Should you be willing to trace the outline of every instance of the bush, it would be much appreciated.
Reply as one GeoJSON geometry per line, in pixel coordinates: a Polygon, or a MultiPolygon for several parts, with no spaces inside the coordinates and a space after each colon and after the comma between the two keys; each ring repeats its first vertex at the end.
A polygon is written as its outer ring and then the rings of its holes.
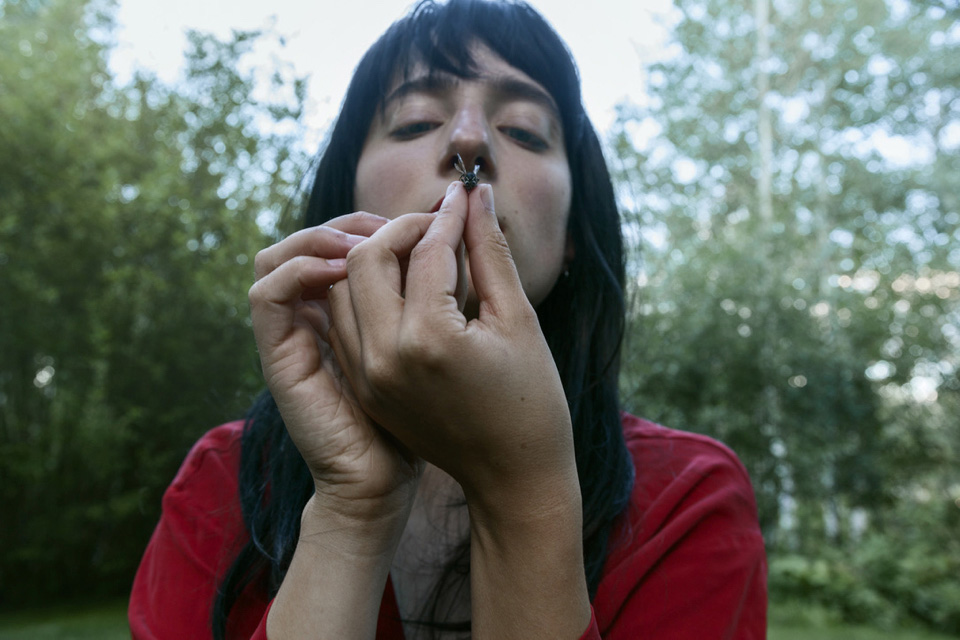
{"type": "Polygon", "coordinates": [[[769,586],[771,599],[778,601],[794,600],[823,606],[849,622],[867,622],[887,629],[914,620],[934,630],[952,634],[960,633],[960,543],[952,532],[957,532],[957,510],[951,500],[938,504],[919,505],[908,501],[899,508],[884,530],[869,532],[862,539],[850,543],[847,550],[824,546],[815,554],[779,553],[771,552],[769,567],[769,586]]]}
{"type": "Polygon", "coordinates": [[[872,622],[884,627],[893,626],[898,620],[897,611],[890,608],[883,596],[870,583],[860,580],[856,566],[834,549],[827,549],[821,558],[812,558],[796,554],[788,554],[771,557],[769,569],[769,589],[772,600],[795,600],[816,604],[836,613],[844,620],[851,622],[872,622]]]}

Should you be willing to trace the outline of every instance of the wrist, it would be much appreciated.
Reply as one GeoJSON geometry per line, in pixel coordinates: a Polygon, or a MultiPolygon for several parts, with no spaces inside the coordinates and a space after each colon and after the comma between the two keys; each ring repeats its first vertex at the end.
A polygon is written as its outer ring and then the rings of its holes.
{"type": "Polygon", "coordinates": [[[509,462],[494,462],[469,482],[461,482],[472,521],[479,525],[500,528],[507,525],[527,523],[534,525],[541,522],[555,526],[561,521],[575,521],[577,532],[581,526],[582,501],[577,470],[571,444],[569,451],[550,452],[552,455],[531,455],[526,460],[509,462]]]}
{"type": "Polygon", "coordinates": [[[512,482],[503,482],[482,492],[464,490],[472,527],[475,533],[493,539],[502,537],[513,539],[529,536],[533,538],[548,532],[551,538],[562,536],[575,539],[578,545],[582,539],[582,499],[578,480],[575,469],[570,473],[555,476],[550,480],[519,479],[512,482]]]}
{"type": "Polygon", "coordinates": [[[412,499],[401,505],[374,504],[373,500],[359,501],[348,501],[315,492],[305,505],[301,518],[299,545],[320,546],[342,557],[360,562],[385,563],[389,566],[412,507],[412,499]]]}
{"type": "Polygon", "coordinates": [[[571,486],[569,479],[554,486],[552,492],[539,488],[505,504],[492,507],[468,502],[471,518],[471,591],[473,599],[474,638],[520,639],[578,637],[589,622],[590,606],[583,559],[582,508],[579,487],[575,479],[571,486]]]}
{"type": "Polygon", "coordinates": [[[335,638],[348,640],[374,637],[380,604],[399,536],[394,530],[404,526],[396,517],[379,520],[375,518],[356,518],[335,508],[316,493],[308,500],[301,517],[300,537],[291,562],[267,618],[267,635],[273,639],[314,637],[335,638]]]}

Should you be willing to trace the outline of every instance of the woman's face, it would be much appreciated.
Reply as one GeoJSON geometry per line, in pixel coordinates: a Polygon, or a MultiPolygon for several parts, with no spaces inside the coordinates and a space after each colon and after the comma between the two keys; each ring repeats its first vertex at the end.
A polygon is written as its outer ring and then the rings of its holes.
{"type": "Polygon", "coordinates": [[[535,307],[546,297],[559,276],[570,250],[566,231],[571,202],[571,180],[559,114],[548,92],[524,73],[511,66],[484,47],[474,49],[479,77],[466,79],[415,69],[408,79],[394,87],[385,100],[383,116],[375,116],[358,164],[354,197],[355,208],[391,218],[410,212],[436,212],[450,182],[460,177],[453,160],[459,152],[468,170],[480,164],[479,179],[493,186],[498,221],[510,247],[525,293],[535,307]]]}

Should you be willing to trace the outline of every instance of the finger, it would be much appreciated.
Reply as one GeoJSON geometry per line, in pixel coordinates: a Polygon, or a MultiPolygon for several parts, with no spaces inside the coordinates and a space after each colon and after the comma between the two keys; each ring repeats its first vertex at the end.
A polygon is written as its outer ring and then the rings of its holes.
{"type": "Polygon", "coordinates": [[[256,336],[258,341],[264,340],[263,345],[274,346],[281,343],[289,333],[304,293],[327,289],[334,283],[344,279],[346,275],[346,262],[344,258],[328,259],[305,256],[299,256],[284,263],[267,276],[255,282],[249,291],[249,297],[256,336]]]}
{"type": "Polygon", "coordinates": [[[464,241],[467,251],[471,277],[480,305],[481,316],[486,311],[502,316],[519,297],[525,297],[511,252],[497,220],[492,188],[489,184],[480,184],[470,196],[468,214],[464,232],[464,241]]]}
{"type": "MultiPolygon", "coordinates": [[[[350,252],[347,259],[348,284],[352,309],[358,329],[363,334],[369,327],[373,336],[381,327],[397,327],[405,302],[403,264],[414,248],[437,218],[432,214],[406,214],[393,220],[379,230],[367,241],[350,252]]],[[[341,308],[334,318],[334,323],[339,324],[340,313],[344,313],[346,308],[341,308]]],[[[406,287],[410,287],[408,271],[406,287]]]]}
{"type": "Polygon", "coordinates": [[[350,234],[368,237],[372,235],[383,226],[389,222],[389,219],[379,215],[363,211],[359,211],[334,218],[323,224],[323,226],[331,227],[350,234]]]}
{"type": "MultiPolygon", "coordinates": [[[[310,331],[302,332],[308,335],[311,342],[311,349],[315,346],[319,359],[319,364],[313,364],[313,371],[321,372],[327,376],[335,378],[340,372],[336,365],[334,352],[327,341],[327,335],[331,327],[331,323],[329,315],[329,304],[327,300],[307,302],[299,306],[297,316],[297,324],[309,327],[310,331]]],[[[331,388],[331,379],[324,379],[322,375],[318,380],[327,389],[331,388]]],[[[300,351],[300,356],[304,353],[300,351]]],[[[337,383],[333,383],[334,388],[337,383]]]]}
{"type": "Polygon", "coordinates": [[[353,385],[359,384],[356,374],[361,370],[362,356],[360,337],[352,304],[349,284],[346,279],[331,287],[327,300],[329,307],[329,315],[325,340],[333,350],[342,372],[346,375],[353,385]]]}
{"type": "Polygon", "coordinates": [[[322,341],[326,341],[329,330],[331,326],[329,303],[327,299],[313,300],[305,302],[299,307],[298,313],[300,318],[311,326],[315,333],[322,341]]]}
{"type": "Polygon", "coordinates": [[[294,358],[298,354],[304,354],[316,349],[316,334],[309,319],[305,321],[301,313],[304,307],[301,296],[305,290],[327,287],[346,276],[346,268],[344,259],[330,260],[300,256],[283,264],[268,276],[257,281],[250,289],[250,309],[255,337],[266,372],[268,367],[289,358],[299,363],[297,376],[302,376],[316,365],[310,358],[294,358]]]}
{"type": "Polygon", "coordinates": [[[303,255],[327,258],[344,258],[349,250],[374,233],[387,222],[386,218],[363,212],[359,212],[336,218],[323,225],[300,230],[281,241],[259,252],[255,260],[255,277],[259,279],[270,273],[280,265],[296,256],[303,255]]]}
{"type": "Polygon", "coordinates": [[[458,246],[457,253],[457,270],[458,276],[455,296],[458,308],[462,313],[465,307],[468,294],[469,285],[466,266],[466,251],[464,242],[461,240],[458,246]]]}
{"type": "Polygon", "coordinates": [[[458,260],[467,214],[467,193],[460,182],[454,182],[449,187],[435,219],[411,253],[407,276],[406,300],[412,313],[424,312],[433,313],[441,306],[451,306],[459,312],[459,302],[457,297],[465,283],[461,277],[458,260]]]}
{"type": "Polygon", "coordinates": [[[388,349],[392,334],[398,325],[403,306],[401,263],[420,239],[436,216],[430,214],[407,214],[396,219],[381,228],[365,243],[349,254],[347,268],[348,278],[332,286],[327,296],[332,326],[327,333],[327,340],[333,349],[341,368],[357,391],[363,389],[364,359],[388,349]]]}

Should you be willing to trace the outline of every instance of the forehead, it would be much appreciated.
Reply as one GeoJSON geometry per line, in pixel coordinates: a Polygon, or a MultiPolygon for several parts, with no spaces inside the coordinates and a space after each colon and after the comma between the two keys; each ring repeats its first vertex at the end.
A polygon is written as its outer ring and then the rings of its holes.
{"type": "Polygon", "coordinates": [[[466,83],[482,84],[492,93],[506,99],[526,100],[544,106],[559,122],[560,113],[556,102],[546,88],[522,71],[512,66],[484,45],[471,46],[471,58],[462,75],[431,67],[421,60],[399,70],[382,102],[384,108],[410,94],[419,92],[434,93],[455,92],[466,83]]]}

